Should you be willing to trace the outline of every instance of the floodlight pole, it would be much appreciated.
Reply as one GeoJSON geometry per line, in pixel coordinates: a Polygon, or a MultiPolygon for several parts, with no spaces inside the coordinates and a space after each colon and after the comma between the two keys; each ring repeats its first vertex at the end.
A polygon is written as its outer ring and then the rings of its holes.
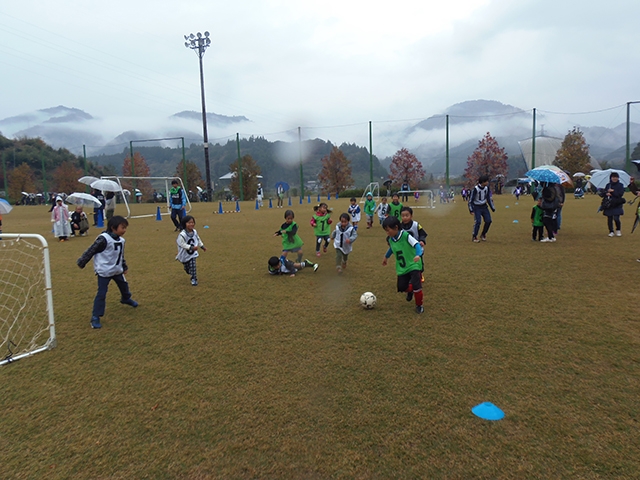
{"type": "Polygon", "coordinates": [[[239,133],[237,133],[236,140],[237,147],[238,165],[239,192],[240,201],[244,201],[243,186],[243,175],[242,170],[243,170],[241,153],[240,150],[240,146],[239,133]]]}
{"type": "Polygon", "coordinates": [[[450,171],[449,169],[450,165],[449,142],[449,115],[447,114],[445,118],[446,118],[446,182],[447,190],[449,190],[450,186],[450,171]]]}
{"type": "Polygon", "coordinates": [[[640,103],[640,101],[633,101],[631,102],[627,102],[626,117],[626,156],[625,169],[628,174],[631,170],[630,147],[630,105],[640,103]]]}
{"type": "Polygon", "coordinates": [[[304,187],[302,157],[302,153],[301,132],[301,127],[298,127],[299,150],[300,170],[301,194],[300,192],[301,199],[301,203],[304,196],[304,187]]]}
{"type": "Polygon", "coordinates": [[[203,138],[205,162],[207,199],[210,201],[212,200],[212,192],[210,166],[207,124],[204,83],[203,64],[203,58],[206,48],[210,46],[211,42],[209,37],[210,35],[208,31],[204,31],[204,37],[199,31],[196,35],[192,34],[184,36],[185,42],[185,47],[192,49],[198,55],[199,61],[200,76],[201,96],[202,110],[203,132],[203,138]]]}
{"type": "MultiPolygon", "coordinates": [[[[86,150],[86,146],[87,145],[83,144],[83,148],[84,168],[84,175],[87,176],[88,174],[86,150]]],[[[91,186],[87,185],[85,187],[85,193],[90,193],[90,187],[91,186]]]]}
{"type": "Polygon", "coordinates": [[[372,123],[373,122],[369,121],[369,143],[370,163],[370,183],[373,183],[373,163],[372,142],[372,123]]]}

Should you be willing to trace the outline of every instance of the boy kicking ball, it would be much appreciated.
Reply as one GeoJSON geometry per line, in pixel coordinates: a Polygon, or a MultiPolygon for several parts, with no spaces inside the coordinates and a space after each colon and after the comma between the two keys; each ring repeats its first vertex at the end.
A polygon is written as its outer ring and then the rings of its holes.
{"type": "Polygon", "coordinates": [[[396,259],[397,287],[398,292],[405,292],[407,301],[415,300],[416,308],[416,312],[421,315],[424,311],[423,304],[423,296],[421,279],[422,261],[421,257],[423,250],[419,242],[406,231],[401,229],[400,221],[395,216],[389,216],[383,222],[383,227],[388,236],[389,248],[384,257],[382,264],[386,266],[389,259],[393,253],[396,259]]]}

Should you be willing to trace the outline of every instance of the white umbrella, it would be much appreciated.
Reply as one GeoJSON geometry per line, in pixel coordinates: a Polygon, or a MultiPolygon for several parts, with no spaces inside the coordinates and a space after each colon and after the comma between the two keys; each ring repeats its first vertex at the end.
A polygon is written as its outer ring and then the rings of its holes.
{"type": "Polygon", "coordinates": [[[630,176],[625,171],[614,169],[609,169],[605,170],[592,170],[592,175],[589,181],[594,186],[599,189],[604,188],[609,182],[611,173],[618,173],[619,177],[619,182],[625,187],[629,185],[630,181],[630,176]]]}
{"type": "Polygon", "coordinates": [[[573,174],[573,177],[584,177],[587,175],[581,172],[577,172],[573,174]]]}
{"type": "Polygon", "coordinates": [[[88,185],[90,185],[94,182],[99,180],[99,178],[92,176],[84,176],[79,179],[78,178],[78,182],[88,185]]]}
{"type": "Polygon", "coordinates": [[[203,190],[200,186],[196,186],[197,189],[199,193],[203,192],[203,190]]]}
{"type": "Polygon", "coordinates": [[[123,189],[122,192],[124,195],[129,196],[131,195],[131,192],[127,189],[123,189]]]}
{"type": "Polygon", "coordinates": [[[119,184],[111,180],[104,179],[100,179],[90,184],[91,188],[103,191],[116,192],[120,192],[121,188],[119,184]]]}
{"type": "Polygon", "coordinates": [[[23,191],[23,192],[20,193],[23,195],[29,196],[28,195],[30,194],[28,193],[23,191]]]}
{"type": "Polygon", "coordinates": [[[8,214],[12,209],[13,208],[7,200],[0,198],[0,214],[8,214]]]}
{"type": "Polygon", "coordinates": [[[101,202],[95,197],[89,194],[80,192],[75,192],[68,196],[65,200],[69,203],[80,206],[89,206],[98,208],[101,207],[101,202]]]}

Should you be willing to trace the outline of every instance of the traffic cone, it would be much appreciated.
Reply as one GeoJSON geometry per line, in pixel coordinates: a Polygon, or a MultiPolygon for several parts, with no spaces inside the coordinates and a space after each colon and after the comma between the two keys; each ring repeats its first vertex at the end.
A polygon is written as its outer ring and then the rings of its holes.
{"type": "Polygon", "coordinates": [[[291,197],[288,197],[288,206],[292,206],[292,204],[291,197]]]}
{"type": "Polygon", "coordinates": [[[273,200],[269,199],[269,207],[267,207],[271,209],[272,207],[272,201],[273,200]]]}
{"type": "Polygon", "coordinates": [[[97,218],[96,227],[100,228],[104,227],[104,224],[103,211],[101,208],[99,211],[98,209],[98,214],[97,218]]]}
{"type": "Polygon", "coordinates": [[[239,212],[240,212],[240,208],[239,201],[236,201],[236,210],[234,211],[239,212]]]}
{"type": "Polygon", "coordinates": [[[319,202],[321,201],[320,194],[318,194],[317,199],[318,203],[319,202]]]}
{"type": "Polygon", "coordinates": [[[331,195],[329,192],[327,198],[329,200],[331,199],[331,195]]]}
{"type": "Polygon", "coordinates": [[[220,200],[219,205],[218,214],[222,214],[224,213],[223,210],[222,203],[220,200]]]}
{"type": "Polygon", "coordinates": [[[310,195],[308,195],[308,203],[311,203],[310,195]]]}
{"type": "Polygon", "coordinates": [[[160,221],[162,220],[161,215],[161,211],[159,205],[157,208],[156,219],[156,221],[160,221]]]}
{"type": "Polygon", "coordinates": [[[256,200],[255,209],[258,210],[260,209],[259,202],[257,198],[256,200]]]}
{"type": "Polygon", "coordinates": [[[299,204],[302,204],[303,202],[303,198],[301,195],[299,198],[299,204]]]}

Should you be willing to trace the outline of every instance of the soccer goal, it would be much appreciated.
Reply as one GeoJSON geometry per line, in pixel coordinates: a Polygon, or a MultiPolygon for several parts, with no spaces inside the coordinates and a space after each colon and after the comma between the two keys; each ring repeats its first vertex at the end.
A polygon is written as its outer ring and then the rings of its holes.
{"type": "Polygon", "coordinates": [[[380,190],[378,182],[373,182],[368,185],[365,189],[359,203],[364,204],[368,192],[372,193],[372,196],[376,203],[376,205],[379,203],[380,199],[380,190]]]}
{"type": "Polygon", "coordinates": [[[414,209],[419,208],[428,208],[432,209],[435,208],[434,195],[433,190],[409,190],[411,191],[395,192],[403,195],[406,194],[408,198],[406,202],[403,202],[403,205],[410,206],[414,209]]]}
{"type": "Polygon", "coordinates": [[[191,204],[189,196],[180,177],[136,177],[114,176],[105,176],[101,178],[112,180],[119,184],[121,188],[121,195],[120,199],[127,209],[127,218],[141,218],[155,216],[157,215],[157,207],[162,206],[165,211],[161,208],[161,215],[171,215],[170,197],[169,193],[172,181],[176,180],[185,193],[187,203],[186,208],[187,213],[191,211],[191,204]],[[135,205],[135,214],[132,214],[132,204],[135,205]]]}
{"type": "Polygon", "coordinates": [[[0,366],[55,347],[56,343],[48,243],[40,234],[10,234],[2,233],[0,238],[0,366]]]}

